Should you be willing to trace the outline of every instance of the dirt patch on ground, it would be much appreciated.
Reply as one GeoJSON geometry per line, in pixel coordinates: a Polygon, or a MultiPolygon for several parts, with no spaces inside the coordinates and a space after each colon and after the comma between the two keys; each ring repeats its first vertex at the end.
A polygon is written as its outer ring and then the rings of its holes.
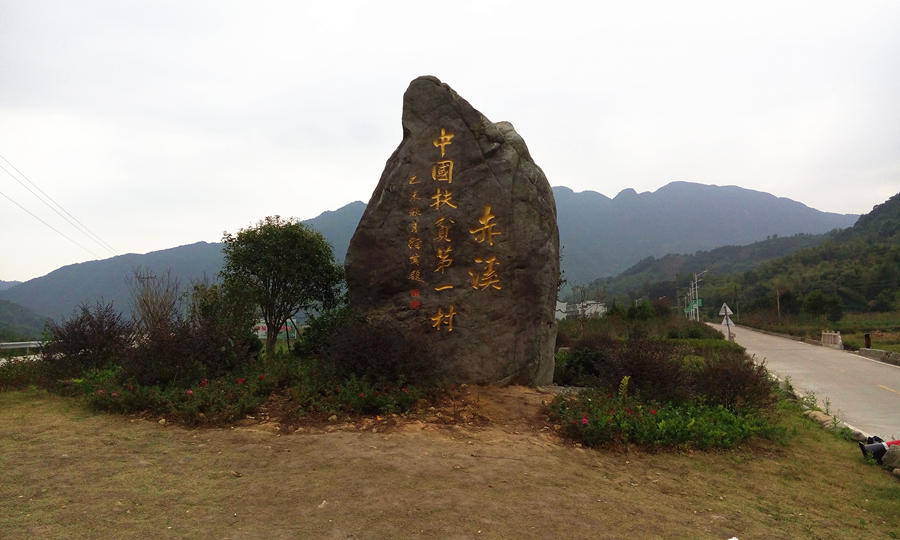
{"type": "Polygon", "coordinates": [[[407,413],[377,416],[310,414],[299,418],[294,414],[285,414],[290,408],[280,396],[275,396],[262,406],[257,414],[238,421],[235,425],[239,427],[250,427],[284,434],[301,433],[360,432],[367,431],[375,433],[411,432],[421,429],[481,431],[490,428],[517,435],[523,433],[553,433],[559,429],[559,425],[552,423],[545,406],[555,397],[551,390],[540,390],[517,386],[500,388],[463,385],[450,389],[434,402],[421,401],[407,413]]]}
{"type": "Polygon", "coordinates": [[[128,417],[88,413],[75,401],[46,395],[0,394],[0,506],[0,532],[8,539],[53,538],[358,538],[525,539],[529,538],[668,539],[839,538],[853,534],[886,537],[900,531],[900,490],[896,481],[862,462],[857,449],[797,419],[798,435],[788,448],[759,443],[728,452],[664,454],[583,449],[561,438],[540,403],[553,397],[527,388],[458,388],[442,402],[403,417],[319,419],[301,425],[281,420],[274,402],[268,411],[234,426],[197,429],[128,417]]]}

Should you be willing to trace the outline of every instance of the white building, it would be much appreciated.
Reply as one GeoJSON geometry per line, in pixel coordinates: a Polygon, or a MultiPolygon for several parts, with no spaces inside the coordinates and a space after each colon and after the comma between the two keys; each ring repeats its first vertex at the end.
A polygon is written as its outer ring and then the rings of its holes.
{"type": "Polygon", "coordinates": [[[585,301],[583,302],[570,302],[565,305],[565,319],[569,320],[582,318],[599,317],[606,313],[607,309],[605,303],[594,301],[585,301]]]}

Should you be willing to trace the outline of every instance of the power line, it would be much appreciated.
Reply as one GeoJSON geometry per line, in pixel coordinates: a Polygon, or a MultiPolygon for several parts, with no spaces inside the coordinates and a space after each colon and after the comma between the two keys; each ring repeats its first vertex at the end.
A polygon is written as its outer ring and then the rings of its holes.
{"type": "Polygon", "coordinates": [[[98,259],[102,258],[88,249],[72,239],[67,236],[55,228],[47,223],[15,201],[0,191],[0,195],[1,195],[39,221],[59,234],[74,244],[80,247],[98,259]]]}
{"type": "Polygon", "coordinates": [[[67,215],[72,218],[71,220],[65,216],[39,196],[8,170],[0,164],[0,169],[2,169],[39,200],[74,227],[84,234],[90,239],[114,255],[121,255],[120,253],[94,233],[41,189],[9,161],[4,156],[0,155],[0,159],[4,161],[17,172],[17,173],[67,215]],[[74,220],[78,225],[71,221],[74,220]]]}

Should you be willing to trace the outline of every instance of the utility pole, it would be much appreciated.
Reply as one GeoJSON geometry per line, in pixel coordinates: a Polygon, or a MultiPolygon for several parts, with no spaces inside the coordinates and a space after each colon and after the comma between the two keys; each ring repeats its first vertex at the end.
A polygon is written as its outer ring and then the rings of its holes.
{"type": "Polygon", "coordinates": [[[680,298],[678,282],[678,275],[676,272],[675,281],[675,299],[674,304],[676,308],[680,307],[680,303],[679,300],[680,298]]]}
{"type": "Polygon", "coordinates": [[[780,322],[780,289],[776,287],[776,297],[777,313],[777,317],[780,322]]]}
{"type": "Polygon", "coordinates": [[[691,306],[689,320],[700,321],[700,312],[699,308],[701,305],[701,301],[699,297],[699,281],[703,281],[699,277],[706,273],[709,270],[705,270],[699,274],[695,273],[693,275],[693,280],[691,284],[691,290],[690,294],[691,298],[691,306]]]}

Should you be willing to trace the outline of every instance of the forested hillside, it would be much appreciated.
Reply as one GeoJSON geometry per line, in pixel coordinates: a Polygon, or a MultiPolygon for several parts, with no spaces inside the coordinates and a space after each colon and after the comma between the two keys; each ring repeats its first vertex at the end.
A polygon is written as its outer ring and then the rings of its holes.
{"type": "Polygon", "coordinates": [[[773,318],[784,316],[805,315],[818,319],[840,320],[846,312],[888,312],[900,310],[900,193],[860,218],[854,227],[836,234],[818,246],[801,250],[796,253],[761,264],[758,268],[743,273],[722,275],[707,274],[701,292],[711,316],[722,302],[739,303],[743,312],[771,313],[773,318]]]}
{"type": "Polygon", "coordinates": [[[740,308],[741,312],[770,312],[773,317],[805,314],[814,318],[839,320],[845,312],[888,312],[900,310],[900,193],[861,217],[852,228],[823,235],[799,235],[775,238],[745,246],[729,246],[691,255],[671,255],[657,259],[650,256],[617,277],[594,281],[583,293],[590,298],[629,300],[642,297],[657,302],[682,305],[693,273],[707,271],[702,277],[700,292],[707,318],[716,318],[722,302],[740,308]]]}
{"type": "Polygon", "coordinates": [[[0,291],[7,289],[19,284],[22,282],[14,281],[6,281],[0,280],[0,291]]]}
{"type": "Polygon", "coordinates": [[[692,273],[706,270],[713,275],[740,273],[756,268],[766,261],[794,253],[802,249],[819,245],[837,233],[833,232],[819,235],[801,234],[788,237],[775,237],[743,246],[725,246],[707,251],[699,251],[693,254],[670,254],[660,258],[648,257],[614,278],[597,279],[586,287],[591,291],[603,291],[608,298],[627,296],[634,297],[651,296],[655,298],[666,295],[673,299],[677,279],[681,287],[685,286],[692,273]]]}
{"type": "Polygon", "coordinates": [[[28,341],[35,340],[40,338],[43,330],[45,320],[29,309],[9,301],[4,300],[0,300],[0,341],[28,341]]]}
{"type": "Polygon", "coordinates": [[[783,310],[796,311],[812,300],[819,301],[822,297],[826,303],[839,302],[844,310],[882,312],[900,309],[900,193],[860,218],[856,225],[819,246],[761,265],[758,269],[743,274],[740,279],[748,308],[772,308],[781,302],[783,310]]]}

